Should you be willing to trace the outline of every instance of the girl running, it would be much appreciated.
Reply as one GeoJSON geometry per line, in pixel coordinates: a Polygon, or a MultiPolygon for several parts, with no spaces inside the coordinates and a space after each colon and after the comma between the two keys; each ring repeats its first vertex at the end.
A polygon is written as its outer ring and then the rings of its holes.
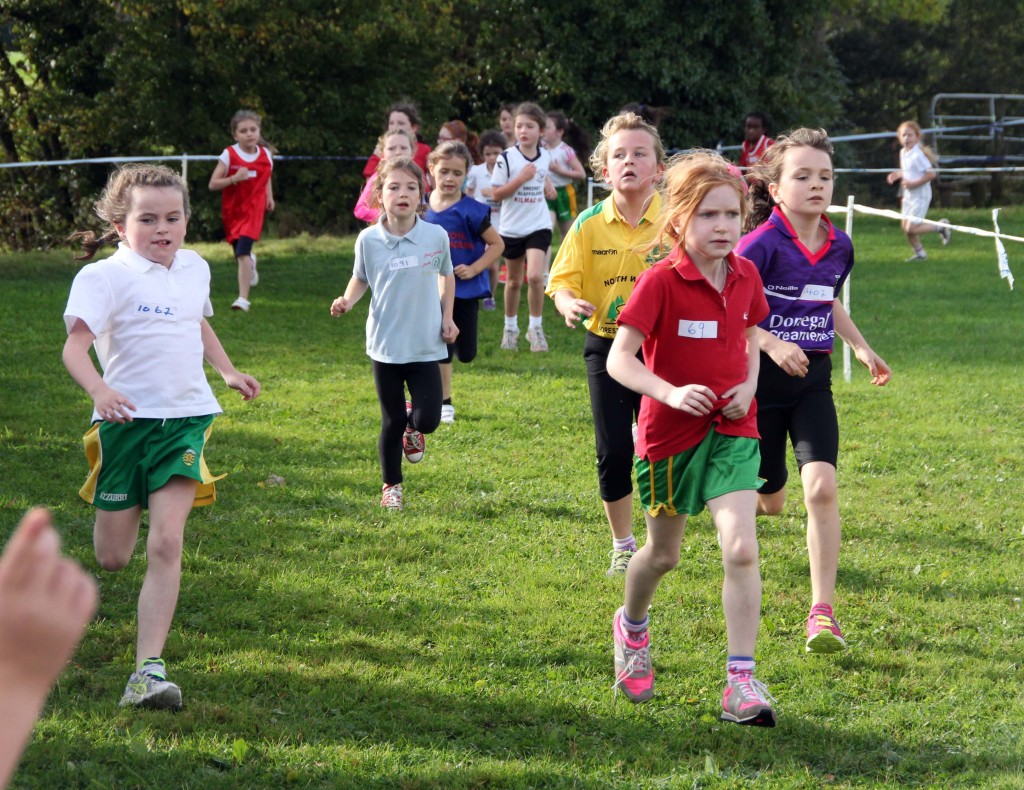
{"type": "MultiPolygon", "coordinates": [[[[381,161],[385,161],[390,158],[405,157],[411,159],[416,141],[412,134],[402,129],[395,129],[385,133],[381,138],[378,145],[381,151],[381,161]]],[[[376,222],[380,216],[380,207],[372,201],[375,190],[376,174],[372,174],[366,182],[353,212],[358,219],[371,224],[376,222]]]]}
{"type": "Polygon", "coordinates": [[[553,226],[557,223],[563,240],[577,214],[577,204],[574,181],[586,179],[586,173],[580,160],[580,156],[586,154],[582,150],[583,145],[589,150],[589,143],[584,132],[577,126],[561,111],[548,111],[543,138],[544,147],[552,157],[549,176],[556,192],[555,200],[547,200],[553,226]],[[568,132],[572,137],[572,143],[563,140],[568,132]]]}
{"type": "Polygon", "coordinates": [[[554,199],[555,192],[548,175],[550,156],[540,145],[541,135],[547,120],[543,110],[537,104],[523,103],[515,111],[516,145],[501,153],[491,177],[493,199],[502,201],[499,233],[504,241],[507,273],[504,294],[505,322],[501,344],[502,350],[517,351],[519,337],[518,314],[524,267],[527,275],[529,322],[527,336],[532,352],[546,352],[548,348],[542,325],[545,280],[547,273],[547,256],[552,237],[551,222],[545,199],[554,199]]]}
{"type": "Polygon", "coordinates": [[[559,248],[546,291],[571,329],[581,321],[587,330],[583,349],[596,442],[599,490],[612,535],[611,564],[607,575],[625,572],[630,559],[638,549],[632,527],[633,498],[632,475],[634,444],[632,429],[640,409],[641,396],[608,375],[607,358],[617,331],[616,318],[629,300],[638,276],[650,266],[652,256],[646,253],[654,239],[655,223],[663,204],[656,187],[664,171],[664,149],[657,129],[632,112],[612,117],[604,126],[590,165],[612,188],[611,196],[582,213],[559,248]]]}
{"type": "Polygon", "coordinates": [[[448,233],[455,284],[453,320],[459,330],[458,337],[447,346],[447,357],[440,365],[442,388],[441,421],[447,424],[455,422],[455,408],[452,402],[452,363],[455,356],[464,364],[472,363],[477,353],[477,333],[480,299],[490,297],[492,292],[489,277],[490,266],[500,258],[504,245],[496,229],[492,226],[488,206],[462,194],[462,186],[472,162],[470,150],[463,143],[450,141],[438,144],[428,159],[433,186],[424,220],[441,226],[448,233]]]}
{"type": "Polygon", "coordinates": [[[366,331],[366,350],[370,357],[382,418],[378,447],[383,479],[381,507],[401,511],[403,504],[401,459],[403,454],[411,464],[421,461],[425,450],[425,435],[434,432],[440,423],[442,391],[438,361],[447,358],[445,343],[454,343],[459,333],[452,316],[455,287],[447,233],[441,227],[422,221],[416,213],[423,200],[424,182],[422,170],[409,158],[394,158],[382,163],[378,172],[375,199],[384,208],[380,222],[362,231],[356,239],[354,271],[344,294],[333,301],[330,314],[337,317],[350,311],[369,288],[372,292],[366,331]],[[404,393],[408,385],[409,401],[404,393]]]}
{"type": "Polygon", "coordinates": [[[91,471],[79,495],[97,508],[94,542],[97,561],[106,572],[125,568],[135,552],[142,510],[149,509],[145,575],[138,601],[138,628],[135,667],[120,702],[121,706],[181,709],[181,688],[168,680],[162,653],[178,601],[185,522],[193,506],[212,504],[217,477],[208,470],[203,453],[216,415],[222,412],[203,371],[204,357],[246,401],[259,396],[260,382],[234,368],[206,318],[213,314],[209,299],[209,264],[192,250],[181,249],[190,213],[187,186],[177,174],[163,166],[128,165],[113,173],[94,209],[109,227],[99,239],[91,231],[74,234],[83,241],[84,254],[78,259],[89,260],[102,245],[120,240],[114,255],[84,267],[75,277],[64,316],[68,334],[62,358],[73,379],[93,400],[92,424],[83,440],[91,471]],[[88,352],[92,345],[103,372],[100,377],[88,352]]]}
{"type": "Polygon", "coordinates": [[[805,650],[810,653],[830,653],[845,649],[846,643],[833,611],[841,535],[836,472],[840,434],[831,388],[831,353],[836,332],[852,347],[858,360],[869,369],[873,385],[882,386],[889,382],[892,371],[867,343],[837,297],[854,263],[851,238],[833,226],[825,214],[833,193],[832,145],[825,130],[801,128],[779,138],[750,172],[748,232],[736,249],[755,264],[764,283],[771,313],[759,324],[757,332],[761,355],[758,385],[758,429],[762,437],[760,477],[765,481],[757,492],[758,515],[781,514],[785,503],[787,435],[792,444],[803,484],[812,595],[812,604],[807,621],[805,650]]]}
{"type": "MultiPolygon", "coordinates": [[[[419,133],[421,126],[421,119],[417,109],[411,102],[403,101],[392,104],[386,112],[386,132],[398,129],[408,132],[415,142],[413,156],[415,163],[421,168],[421,172],[425,172],[427,167],[427,158],[431,150],[430,146],[419,141],[419,133]]],[[[363,168],[363,179],[368,179],[374,175],[380,163],[382,152],[379,143],[363,168]]]]}
{"type": "Polygon", "coordinates": [[[719,718],[744,725],[775,726],[776,715],[764,684],[754,679],[754,654],[760,614],[761,590],[755,516],[759,458],[754,398],[759,360],[756,324],[769,313],[761,283],[753,264],[733,253],[745,214],[742,183],[722,157],[708,150],[682,156],[667,170],[663,209],[656,238],[658,247],[672,245],[670,255],[642,274],[628,303],[618,315],[619,328],[606,362],[612,377],[642,395],[636,455],[637,478],[648,530],[647,541],[631,560],[626,571],[625,602],[613,618],[616,684],[632,702],[643,702],[652,696],[654,675],[649,656],[648,610],[661,578],[678,563],[686,519],[708,507],[714,520],[722,549],[724,572],[722,597],[728,642],[727,676],[719,718]]]}
{"type": "Polygon", "coordinates": [[[258,284],[255,254],[251,250],[261,236],[265,212],[275,210],[271,176],[273,165],[272,154],[277,152],[261,135],[261,117],[251,110],[240,110],[231,118],[230,129],[236,143],[223,151],[209,182],[210,191],[222,191],[222,216],[227,242],[232,245],[238,265],[239,296],[231,306],[233,310],[247,312],[250,308],[250,288],[258,284]]]}
{"type": "Polygon", "coordinates": [[[929,147],[921,143],[922,129],[916,122],[907,120],[898,127],[897,136],[902,146],[900,153],[900,170],[889,173],[886,180],[890,185],[901,182],[901,212],[904,217],[901,227],[913,251],[907,261],[926,260],[928,256],[921,243],[920,235],[936,231],[940,236],[943,245],[947,245],[951,239],[951,231],[948,226],[949,220],[945,218],[939,220],[945,227],[924,221],[932,196],[931,182],[937,177],[933,167],[937,159],[929,147]]]}

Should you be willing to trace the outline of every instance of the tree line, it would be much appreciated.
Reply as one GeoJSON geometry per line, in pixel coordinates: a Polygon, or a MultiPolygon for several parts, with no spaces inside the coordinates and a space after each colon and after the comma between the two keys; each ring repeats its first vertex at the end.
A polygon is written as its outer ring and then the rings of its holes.
{"type": "MultiPolygon", "coordinates": [[[[227,123],[236,108],[249,107],[265,116],[264,133],[285,155],[366,157],[383,127],[385,108],[396,99],[412,99],[422,112],[424,141],[431,143],[441,122],[459,117],[475,130],[495,127],[500,103],[534,99],[547,109],[560,109],[590,131],[629,101],[656,108],[665,142],[676,148],[739,141],[745,112],[766,111],[776,131],[805,123],[838,132],[892,128],[906,116],[926,122],[927,102],[935,91],[1014,92],[1024,57],[1022,3],[1015,0],[834,0],[707,0],[685,3],[651,0],[612,4],[588,0],[541,4],[517,0],[392,0],[384,5],[342,0],[294,0],[288,4],[243,0],[94,0],[0,0],[0,152],[4,162],[189,153],[218,154],[230,141],[227,123]]],[[[49,244],[89,222],[89,207],[109,167],[69,167],[0,169],[0,242],[15,249],[49,244]]],[[[357,227],[350,211],[359,191],[361,161],[284,162],[275,175],[280,231],[347,232],[357,227]]],[[[214,238],[219,230],[216,198],[202,199],[211,164],[189,168],[195,194],[192,238],[214,238]]]]}

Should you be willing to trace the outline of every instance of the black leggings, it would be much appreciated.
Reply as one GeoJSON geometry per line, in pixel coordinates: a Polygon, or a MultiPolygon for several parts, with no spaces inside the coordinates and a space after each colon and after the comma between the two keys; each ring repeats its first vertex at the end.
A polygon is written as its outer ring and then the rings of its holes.
{"type": "Polygon", "coordinates": [[[603,501],[614,502],[632,493],[632,475],[634,452],[632,425],[639,413],[641,396],[618,382],[607,373],[606,365],[612,339],[600,337],[588,331],[585,338],[584,354],[595,434],[600,495],[603,501]]]}
{"type": "Polygon", "coordinates": [[[374,380],[381,409],[382,418],[378,446],[383,482],[389,486],[403,482],[401,464],[403,453],[402,439],[407,425],[425,434],[433,433],[440,424],[442,392],[439,365],[437,361],[396,364],[385,363],[371,360],[374,380]],[[411,414],[407,416],[405,390],[407,384],[413,406],[411,414]]]}
{"type": "Polygon", "coordinates": [[[480,302],[478,298],[464,299],[456,297],[454,301],[453,312],[453,321],[460,331],[454,344],[447,344],[447,358],[443,361],[450,364],[456,356],[463,363],[470,363],[477,357],[478,318],[480,302]]]}

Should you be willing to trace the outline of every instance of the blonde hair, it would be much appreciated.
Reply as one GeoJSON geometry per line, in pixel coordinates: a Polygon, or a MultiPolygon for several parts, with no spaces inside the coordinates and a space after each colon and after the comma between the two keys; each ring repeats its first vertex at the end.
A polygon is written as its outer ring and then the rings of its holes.
{"type": "Polygon", "coordinates": [[[665,251],[682,242],[690,219],[710,191],[720,186],[728,186],[736,191],[742,222],[747,210],[744,198],[744,181],[721,155],[708,149],[696,149],[675,157],[670,161],[661,186],[663,205],[657,224],[654,240],[649,249],[658,248],[665,251]]]}
{"type": "Polygon", "coordinates": [[[743,230],[749,231],[759,226],[769,218],[776,204],[770,194],[769,185],[779,183],[782,173],[787,152],[794,148],[808,147],[827,153],[831,159],[834,150],[826,130],[802,127],[779,136],[758,162],[747,172],[747,180],[750,186],[747,198],[750,211],[743,230]]]}
{"type": "Polygon", "coordinates": [[[939,161],[937,156],[931,148],[923,142],[923,134],[921,126],[915,121],[911,120],[906,120],[899,125],[896,132],[898,137],[904,128],[910,128],[918,135],[918,146],[933,166],[939,161]]]}
{"type": "Polygon", "coordinates": [[[646,132],[652,137],[656,161],[659,165],[665,163],[665,150],[657,128],[643,119],[640,115],[632,112],[624,112],[609,119],[604,125],[600,133],[600,139],[589,160],[591,171],[599,177],[603,169],[607,164],[609,142],[610,138],[620,131],[639,130],[646,132]]]}
{"type": "Polygon", "coordinates": [[[75,256],[75,260],[90,260],[102,246],[118,242],[120,237],[114,225],[123,225],[131,208],[132,192],[136,187],[177,188],[182,196],[184,214],[187,219],[190,215],[190,205],[187,185],[178,173],[162,165],[134,163],[121,166],[111,174],[101,195],[94,203],[94,211],[107,226],[101,236],[92,231],[79,231],[69,236],[69,240],[80,240],[84,254],[75,256]]]}
{"type": "Polygon", "coordinates": [[[416,153],[418,142],[413,134],[403,129],[393,129],[382,134],[378,140],[378,144],[382,154],[382,160],[384,150],[388,139],[394,136],[402,136],[406,138],[410,145],[410,156],[416,153]]]}
{"type": "MultiPolygon", "coordinates": [[[[403,171],[415,177],[417,181],[421,200],[425,190],[425,184],[424,175],[418,164],[411,157],[397,157],[392,159],[382,160],[376,169],[376,178],[372,191],[371,206],[383,209],[382,195],[384,183],[389,175],[396,171],[403,171]]],[[[422,214],[422,206],[417,212],[422,214]]]]}

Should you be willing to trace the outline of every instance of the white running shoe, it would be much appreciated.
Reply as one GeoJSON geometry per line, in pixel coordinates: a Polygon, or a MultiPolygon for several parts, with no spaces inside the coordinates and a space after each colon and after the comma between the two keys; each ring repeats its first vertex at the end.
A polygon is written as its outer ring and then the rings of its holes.
{"type": "Polygon", "coordinates": [[[548,352],[548,344],[545,336],[542,327],[538,326],[528,330],[526,335],[527,339],[530,343],[530,348],[531,352],[548,352]]]}
{"type": "Polygon", "coordinates": [[[249,300],[239,296],[231,305],[231,309],[237,311],[248,312],[252,303],[249,300]]]}
{"type": "Polygon", "coordinates": [[[518,351],[518,346],[519,330],[505,328],[503,332],[500,348],[503,350],[514,351],[518,351]]]}
{"type": "Polygon", "coordinates": [[[441,409],[441,422],[447,424],[453,424],[455,420],[455,409],[453,405],[449,404],[442,404],[441,409]]]}

